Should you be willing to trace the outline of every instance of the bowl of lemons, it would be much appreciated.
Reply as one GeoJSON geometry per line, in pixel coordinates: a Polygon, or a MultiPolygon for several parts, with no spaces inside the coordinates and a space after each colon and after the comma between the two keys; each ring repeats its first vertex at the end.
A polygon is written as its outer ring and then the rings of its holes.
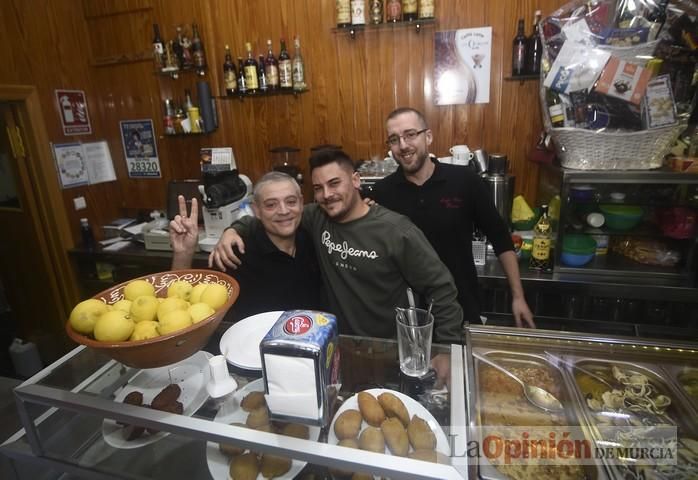
{"type": "Polygon", "coordinates": [[[239,285],[235,279],[224,273],[206,269],[190,269],[161,272],[141,277],[119,284],[77,304],[72,310],[66,326],[66,332],[71,339],[107,355],[125,365],[136,368],[152,368],[166,366],[189,357],[204,347],[239,294],[239,285]]]}

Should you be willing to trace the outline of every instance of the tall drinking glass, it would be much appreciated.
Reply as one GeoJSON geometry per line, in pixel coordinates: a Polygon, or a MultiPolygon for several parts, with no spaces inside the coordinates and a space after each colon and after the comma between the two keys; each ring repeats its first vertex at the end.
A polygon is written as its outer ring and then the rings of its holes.
{"type": "Polygon", "coordinates": [[[399,354],[400,369],[406,375],[414,377],[422,377],[430,370],[430,358],[434,319],[432,314],[423,309],[415,308],[396,308],[397,337],[399,354]]]}

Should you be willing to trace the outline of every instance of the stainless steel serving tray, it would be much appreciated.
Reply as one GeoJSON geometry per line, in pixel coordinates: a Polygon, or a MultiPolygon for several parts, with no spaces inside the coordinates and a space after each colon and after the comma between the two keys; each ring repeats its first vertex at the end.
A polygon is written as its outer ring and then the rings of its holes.
{"type": "MultiPolygon", "coordinates": [[[[667,382],[662,378],[663,372],[657,367],[639,362],[582,357],[567,355],[562,358],[567,382],[571,385],[581,407],[581,414],[595,440],[604,440],[598,428],[600,423],[595,419],[595,414],[588,405],[584,393],[580,389],[574,374],[577,367],[589,371],[605,370],[609,372],[608,377],[610,384],[621,386],[613,377],[611,371],[613,365],[622,368],[630,373],[641,374],[647,376],[649,380],[661,394],[669,396],[673,402],[667,409],[667,415],[673,424],[678,427],[680,436],[687,436],[698,440],[698,429],[692,407],[687,404],[683,394],[673,382],[667,382]]],[[[617,465],[609,465],[604,459],[606,466],[615,478],[621,479],[625,478],[617,465]]]]}
{"type": "MultiPolygon", "coordinates": [[[[517,366],[521,367],[530,366],[547,369],[556,377],[560,386],[560,400],[565,408],[561,425],[570,426],[579,426],[587,439],[593,439],[592,435],[584,423],[580,421],[580,413],[578,403],[570,390],[570,386],[564,382],[565,376],[559,367],[553,364],[543,355],[482,348],[473,348],[473,352],[493,360],[504,367],[511,366],[517,366]]],[[[474,357],[474,385],[469,386],[473,395],[471,399],[476,404],[473,409],[476,422],[476,426],[482,426],[480,387],[481,381],[479,371],[479,361],[474,357]]],[[[506,480],[510,478],[500,471],[484,457],[479,459],[478,472],[480,478],[484,480],[506,480]]],[[[582,467],[586,478],[592,480],[609,478],[603,465],[598,461],[595,465],[583,465],[582,467]]],[[[553,424],[553,418],[551,414],[551,427],[553,424]]],[[[482,445],[482,438],[477,439],[482,445]]]]}
{"type": "Polygon", "coordinates": [[[663,364],[662,367],[666,372],[668,377],[684,397],[686,402],[692,407],[694,413],[692,418],[698,418],[698,394],[692,397],[685,387],[682,378],[685,375],[689,375],[698,380],[698,367],[692,367],[690,366],[673,364],[669,363],[670,364],[663,364]]]}

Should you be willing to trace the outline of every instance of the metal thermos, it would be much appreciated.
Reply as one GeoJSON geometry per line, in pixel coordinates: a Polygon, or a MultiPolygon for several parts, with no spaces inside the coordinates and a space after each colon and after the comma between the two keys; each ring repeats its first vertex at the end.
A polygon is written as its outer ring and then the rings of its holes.
{"type": "Polygon", "coordinates": [[[515,182],[515,177],[506,173],[508,168],[506,155],[498,154],[492,154],[489,156],[487,176],[484,177],[489,187],[493,202],[497,210],[506,223],[508,224],[512,206],[515,182]]]}

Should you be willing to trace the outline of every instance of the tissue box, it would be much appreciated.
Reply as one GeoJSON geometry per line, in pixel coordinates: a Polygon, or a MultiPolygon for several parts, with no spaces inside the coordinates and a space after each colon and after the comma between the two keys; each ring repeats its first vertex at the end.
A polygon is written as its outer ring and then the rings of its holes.
{"type": "Polygon", "coordinates": [[[285,311],[279,318],[260,343],[260,348],[266,400],[272,419],[322,426],[329,425],[332,405],[340,386],[339,373],[338,329],[336,317],[330,313],[302,310],[285,311]]]}

